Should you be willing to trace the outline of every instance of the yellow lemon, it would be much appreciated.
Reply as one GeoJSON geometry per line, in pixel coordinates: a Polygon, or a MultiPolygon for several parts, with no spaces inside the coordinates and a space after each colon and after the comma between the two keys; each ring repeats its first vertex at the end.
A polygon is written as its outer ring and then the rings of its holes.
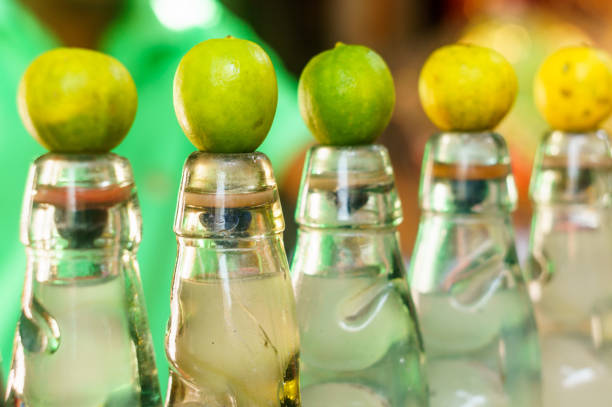
{"type": "Polygon", "coordinates": [[[264,140],[272,124],[276,109],[278,96],[276,75],[271,60],[265,51],[257,44],[250,41],[231,37],[219,39],[211,39],[194,46],[182,59],[175,74],[174,85],[174,105],[178,120],[187,137],[199,150],[217,153],[237,153],[254,151],[264,140]]]}
{"type": "Polygon", "coordinates": [[[563,48],[550,55],[542,64],[535,78],[534,89],[535,102],[539,110],[552,128],[565,131],[578,132],[594,130],[612,111],[612,81],[611,62],[610,58],[604,51],[586,46],[576,46],[563,48]]]}
{"type": "Polygon", "coordinates": [[[489,48],[466,44],[454,44],[439,48],[431,54],[425,63],[420,74],[418,86],[420,99],[425,112],[436,126],[445,131],[480,131],[494,128],[500,122],[510,109],[515,99],[517,91],[517,78],[511,65],[501,54],[489,48]]]}
{"type": "Polygon", "coordinates": [[[68,153],[92,153],[107,152],[119,144],[128,132],[133,122],[137,105],[137,93],[135,85],[127,69],[117,60],[107,55],[89,50],[74,48],[57,48],[41,55],[32,62],[25,72],[19,85],[18,98],[19,113],[29,133],[42,145],[50,151],[68,153]]]}

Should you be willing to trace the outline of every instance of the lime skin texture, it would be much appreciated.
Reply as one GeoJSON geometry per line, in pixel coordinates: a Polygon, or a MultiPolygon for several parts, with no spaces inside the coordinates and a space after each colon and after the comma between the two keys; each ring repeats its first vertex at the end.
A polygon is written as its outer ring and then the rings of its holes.
{"type": "Polygon", "coordinates": [[[571,132],[582,132],[596,130],[612,111],[612,62],[610,56],[602,50],[586,46],[574,46],[563,48],[550,55],[543,63],[539,69],[534,82],[534,94],[536,105],[542,115],[553,129],[571,132]]]}
{"type": "Polygon", "coordinates": [[[179,123],[187,137],[198,150],[215,153],[237,153],[252,152],[263,142],[271,127],[276,110],[278,94],[276,75],[271,60],[265,51],[256,43],[246,40],[230,37],[219,39],[211,39],[194,46],[182,59],[174,77],[174,106],[179,123]]]}
{"type": "Polygon", "coordinates": [[[99,52],[76,48],[57,48],[44,53],[35,59],[26,70],[20,82],[18,90],[18,110],[26,129],[41,145],[52,152],[71,153],[102,153],[110,151],[122,141],[132,125],[137,110],[137,90],[132,78],[126,68],[118,60],[99,52]]]}
{"type": "Polygon", "coordinates": [[[327,50],[313,57],[306,65],[301,75],[298,90],[299,107],[303,119],[318,142],[325,145],[347,146],[368,144],[374,142],[387,126],[391,118],[395,104],[395,92],[393,79],[388,67],[380,55],[365,46],[338,43],[333,49],[327,50]]]}
{"type": "Polygon", "coordinates": [[[434,124],[443,131],[484,131],[494,128],[506,115],[514,103],[518,87],[516,75],[510,63],[499,53],[489,48],[467,44],[452,44],[440,48],[433,52],[426,61],[420,73],[418,88],[421,103],[427,115],[434,124]]]}

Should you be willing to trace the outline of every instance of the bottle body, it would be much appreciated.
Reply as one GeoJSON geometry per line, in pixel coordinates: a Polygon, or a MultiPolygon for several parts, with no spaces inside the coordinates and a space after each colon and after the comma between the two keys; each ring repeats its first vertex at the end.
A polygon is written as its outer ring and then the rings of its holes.
{"type": "Polygon", "coordinates": [[[9,377],[8,404],[31,407],[72,406],[158,406],[162,404],[136,257],[136,251],[140,238],[140,217],[129,162],[114,155],[75,157],[48,155],[37,160],[31,171],[29,192],[26,196],[22,221],[22,239],[26,245],[27,266],[22,303],[22,312],[15,337],[13,360],[9,377]],[[105,171],[111,178],[104,181],[105,171]]]}
{"type": "Polygon", "coordinates": [[[296,298],[302,348],[301,363],[302,402],[306,407],[328,405],[340,407],[357,405],[372,406],[428,406],[427,382],[425,377],[422,341],[399,247],[396,226],[401,220],[401,208],[397,199],[391,169],[386,150],[381,145],[349,148],[315,147],[308,154],[300,195],[300,202],[296,217],[300,225],[296,250],[292,266],[292,277],[296,298]]]}
{"type": "Polygon", "coordinates": [[[411,285],[427,350],[429,378],[432,396],[432,406],[462,406],[480,400],[483,406],[540,406],[539,350],[535,322],[530,302],[517,261],[509,217],[463,216],[424,213],[421,218],[418,241],[411,265],[411,285]]]}
{"type": "Polygon", "coordinates": [[[175,227],[179,244],[171,298],[171,315],[166,338],[166,349],[171,368],[167,406],[217,406],[266,407],[299,406],[299,343],[294,301],[282,239],[282,216],[271,171],[265,179],[251,180],[249,174],[270,170],[266,157],[258,153],[222,156],[195,152],[186,162],[175,227]],[[217,177],[223,177],[232,162],[245,165],[243,178],[223,185],[228,189],[217,188],[217,177]],[[215,166],[202,176],[216,184],[198,186],[198,165],[215,166]]]}
{"type": "Polygon", "coordinates": [[[507,153],[503,139],[495,134],[462,134],[446,133],[430,138],[426,152],[421,189],[421,206],[423,210],[410,269],[410,282],[421,325],[428,358],[428,374],[431,391],[431,406],[446,407],[471,405],[494,406],[541,406],[540,357],[535,320],[522,273],[518,264],[510,213],[514,206],[515,194],[507,153]]]}
{"type": "Polygon", "coordinates": [[[292,267],[302,347],[302,398],[305,406],[329,405],[348,406],[361,402],[369,406],[427,406],[427,387],[424,375],[422,344],[401,258],[395,232],[363,232],[345,231],[327,232],[300,230],[296,258],[292,267]],[[348,261],[342,255],[351,250],[346,248],[359,248],[363,257],[348,261]],[[390,256],[381,261],[376,256],[385,251],[390,256]],[[308,261],[314,257],[330,259],[328,264],[325,260],[308,261]]]}
{"type": "MultiPolygon", "coordinates": [[[[24,298],[25,304],[19,322],[14,351],[15,355],[11,375],[21,376],[25,384],[22,390],[18,388],[19,379],[11,377],[12,386],[10,400],[23,400],[26,406],[133,406],[160,406],[159,388],[156,383],[148,389],[143,388],[139,371],[145,365],[155,366],[152,353],[136,351],[136,346],[142,346],[135,331],[141,318],[146,318],[141,311],[142,304],[127,305],[139,301],[143,294],[134,292],[133,284],[139,284],[133,257],[116,253],[104,265],[110,272],[85,278],[67,279],[40,279],[40,273],[33,271],[61,261],[79,262],[73,258],[51,259],[45,255],[28,253],[28,273],[32,273],[31,288],[31,297],[24,298]]],[[[147,345],[152,352],[150,337],[144,337],[149,341],[147,345]]],[[[146,380],[157,381],[156,374],[146,380]]]]}
{"type": "Polygon", "coordinates": [[[535,307],[542,349],[545,406],[564,407],[581,403],[596,407],[608,405],[612,394],[612,332],[608,322],[612,316],[612,275],[606,270],[612,262],[610,247],[612,243],[612,162],[608,138],[605,133],[573,134],[556,132],[546,136],[540,148],[532,182],[531,194],[534,204],[530,245],[530,276],[529,288],[535,307]]]}

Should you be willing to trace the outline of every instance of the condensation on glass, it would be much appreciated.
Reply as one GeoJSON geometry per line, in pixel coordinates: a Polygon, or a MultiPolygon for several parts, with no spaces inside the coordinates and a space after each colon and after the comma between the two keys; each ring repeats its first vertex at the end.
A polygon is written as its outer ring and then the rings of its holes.
{"type": "Polygon", "coordinates": [[[612,160],[609,136],[603,131],[578,134],[555,131],[546,135],[542,141],[536,159],[530,193],[534,208],[530,245],[529,290],[534,303],[542,347],[544,398],[544,407],[561,407],[581,405],[592,407],[610,406],[612,398],[612,160]]]}
{"type": "Polygon", "coordinates": [[[46,154],[35,161],[31,168],[22,210],[21,239],[26,248],[27,266],[22,302],[22,311],[16,332],[13,358],[8,380],[8,405],[30,407],[156,407],[161,405],[160,391],[136,257],[136,253],[141,237],[141,218],[130,165],[127,160],[113,154],[95,155],[72,155],[46,154]]]}
{"type": "Polygon", "coordinates": [[[292,265],[292,277],[296,298],[302,348],[301,378],[302,388],[302,402],[305,407],[331,406],[406,407],[423,407],[428,405],[422,341],[399,247],[397,226],[402,220],[402,211],[395,187],[393,173],[387,150],[379,145],[353,147],[315,146],[307,154],[296,215],[299,226],[297,246],[292,265]]]}
{"type": "Polygon", "coordinates": [[[540,353],[535,321],[523,274],[517,260],[511,216],[516,202],[516,192],[506,145],[502,137],[494,133],[443,133],[432,136],[426,145],[420,189],[421,220],[410,269],[410,282],[425,342],[432,407],[459,407],[480,405],[490,407],[533,407],[541,405],[540,353]]]}
{"type": "Polygon", "coordinates": [[[185,162],[174,227],[178,242],[178,252],[171,297],[171,315],[166,337],[166,349],[170,367],[169,388],[166,407],[300,407],[299,380],[299,342],[294,299],[288,272],[288,265],[282,239],[284,222],[275,180],[269,160],[262,153],[214,154],[195,152],[185,162]]]}

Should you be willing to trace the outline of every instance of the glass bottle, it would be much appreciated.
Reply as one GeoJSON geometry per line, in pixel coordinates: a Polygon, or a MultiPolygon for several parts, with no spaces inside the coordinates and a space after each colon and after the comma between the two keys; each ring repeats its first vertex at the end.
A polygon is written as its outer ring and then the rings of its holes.
{"type": "Polygon", "coordinates": [[[540,374],[540,356],[534,315],[516,253],[511,215],[516,203],[516,191],[506,144],[500,135],[493,133],[449,133],[435,134],[428,142],[425,151],[420,189],[421,220],[410,269],[410,282],[424,338],[428,359],[428,372],[432,407],[487,406],[529,407],[541,405],[540,374]]]}
{"type": "Polygon", "coordinates": [[[427,406],[427,386],[425,377],[423,347],[399,246],[397,226],[402,220],[401,205],[395,188],[393,172],[387,150],[379,145],[351,147],[315,146],[307,153],[296,214],[299,227],[296,251],[292,264],[292,272],[302,347],[302,404],[307,407],[330,406],[361,406],[382,407],[427,406]]]}
{"type": "Polygon", "coordinates": [[[170,367],[169,389],[166,407],[292,407],[300,405],[298,373],[299,359],[299,342],[294,300],[282,238],[284,222],[275,180],[269,160],[262,153],[222,154],[195,152],[187,160],[184,167],[174,227],[178,243],[178,252],[171,297],[171,315],[166,336],[166,349],[170,367]]]}
{"type": "Polygon", "coordinates": [[[592,407],[609,406],[612,399],[612,274],[609,270],[612,264],[612,157],[609,137],[605,132],[573,133],[555,131],[545,136],[538,150],[530,191],[534,207],[530,245],[530,265],[529,288],[536,312],[542,350],[544,397],[544,406],[560,407],[582,405],[592,407]]]}
{"type": "Polygon", "coordinates": [[[136,253],[141,237],[141,218],[130,165],[126,159],[112,154],[90,155],[64,155],[51,153],[38,158],[31,168],[22,211],[21,239],[26,247],[27,267],[22,302],[22,312],[16,332],[12,364],[8,382],[8,404],[12,406],[37,407],[145,407],[161,405],[161,397],[136,257],[136,253]]]}
{"type": "MultiPolygon", "coordinates": [[[[5,405],[5,399],[6,393],[4,375],[4,371],[5,370],[0,367],[0,407],[4,407],[5,405]]],[[[2,361],[0,357],[0,366],[2,361]]]]}

